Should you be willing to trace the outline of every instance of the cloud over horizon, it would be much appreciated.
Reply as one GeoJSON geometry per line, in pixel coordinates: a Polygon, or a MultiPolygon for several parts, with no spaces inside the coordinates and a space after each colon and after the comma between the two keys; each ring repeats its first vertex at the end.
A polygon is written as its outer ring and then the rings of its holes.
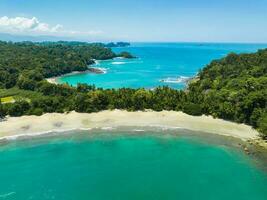
{"type": "Polygon", "coordinates": [[[99,30],[82,31],[70,30],[65,30],[62,24],[57,24],[53,26],[52,26],[47,23],[41,22],[35,17],[30,18],[22,17],[18,17],[10,18],[6,16],[2,16],[4,17],[0,17],[0,32],[10,33],[15,34],[20,34],[39,35],[43,35],[64,36],[83,36],[81,37],[94,36],[101,35],[103,32],[99,30]]]}

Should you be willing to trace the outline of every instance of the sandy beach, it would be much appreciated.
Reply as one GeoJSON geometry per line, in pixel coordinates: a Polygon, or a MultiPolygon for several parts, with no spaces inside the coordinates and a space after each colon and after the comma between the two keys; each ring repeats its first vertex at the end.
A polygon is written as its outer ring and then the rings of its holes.
{"type": "Polygon", "coordinates": [[[88,71],[81,71],[83,72],[77,71],[73,71],[73,72],[65,74],[61,76],[57,76],[49,78],[46,78],[46,80],[50,83],[54,84],[58,84],[58,80],[56,80],[64,76],[73,75],[82,73],[86,73],[88,71]]]}
{"type": "Polygon", "coordinates": [[[135,112],[131,112],[120,110],[115,110],[111,111],[107,110],[101,112],[88,114],[84,113],[71,112],[67,114],[53,113],[48,113],[41,116],[8,117],[5,121],[0,122],[0,139],[9,138],[16,138],[22,136],[28,135],[30,136],[37,135],[53,131],[58,132],[79,129],[90,129],[97,128],[108,129],[112,127],[158,127],[163,129],[174,128],[178,128],[221,135],[230,136],[244,140],[257,139],[259,134],[257,131],[248,126],[243,124],[239,124],[219,119],[215,119],[210,116],[191,116],[181,112],[169,111],[153,112],[155,111],[135,112]]]}
{"type": "Polygon", "coordinates": [[[58,81],[58,79],[64,76],[69,76],[77,74],[92,73],[98,74],[102,74],[106,73],[106,70],[104,68],[90,67],[89,66],[88,70],[84,71],[74,71],[70,73],[65,74],[61,76],[58,76],[45,79],[50,83],[55,84],[59,84],[58,81]]]}
{"type": "Polygon", "coordinates": [[[58,84],[57,79],[58,78],[60,77],[53,77],[51,78],[47,78],[46,80],[50,83],[54,84],[58,84]]]}

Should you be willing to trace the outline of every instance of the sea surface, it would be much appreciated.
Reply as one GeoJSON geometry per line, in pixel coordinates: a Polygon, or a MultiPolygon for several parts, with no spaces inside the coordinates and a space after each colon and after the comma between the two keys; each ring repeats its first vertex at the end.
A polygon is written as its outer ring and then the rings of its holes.
{"type": "Polygon", "coordinates": [[[68,83],[74,86],[80,83],[94,84],[98,87],[107,88],[118,88],[125,87],[136,88],[143,87],[149,89],[165,85],[177,89],[181,89],[185,87],[187,79],[196,75],[200,69],[201,69],[211,62],[212,60],[222,58],[231,52],[242,53],[256,52],[258,49],[267,48],[267,44],[231,44],[201,43],[134,43],[130,46],[121,48],[113,48],[114,52],[118,53],[126,50],[138,58],[134,59],[125,59],[117,58],[110,60],[102,61],[98,61],[94,67],[102,68],[107,73],[103,74],[97,74],[87,73],[64,76],[58,79],[58,82],[63,83],[68,83]]]}
{"type": "Polygon", "coordinates": [[[55,199],[62,200],[138,200],[179,200],[267,200],[267,173],[264,168],[264,164],[252,156],[246,155],[236,143],[226,137],[212,136],[201,137],[195,133],[181,130],[173,131],[152,130],[148,131],[118,130],[107,131],[103,130],[83,131],[69,132],[60,136],[48,136],[23,140],[16,140],[1,144],[0,149],[0,199],[11,200],[51,200],[55,199]]]}

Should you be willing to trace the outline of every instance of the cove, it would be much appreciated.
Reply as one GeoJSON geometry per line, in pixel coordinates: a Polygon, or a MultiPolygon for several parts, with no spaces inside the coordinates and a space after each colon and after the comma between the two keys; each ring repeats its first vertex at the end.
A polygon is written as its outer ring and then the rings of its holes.
{"type": "Polygon", "coordinates": [[[97,87],[108,88],[120,88],[125,87],[136,88],[143,87],[148,89],[152,89],[158,86],[168,86],[177,89],[181,89],[185,87],[187,79],[196,76],[199,70],[212,61],[212,60],[222,58],[231,52],[240,53],[244,53],[255,52],[259,49],[266,48],[267,44],[243,44],[197,43],[133,43],[130,47],[113,48],[112,50],[117,53],[124,51],[127,51],[138,58],[134,59],[125,59],[117,58],[112,60],[100,61],[95,65],[92,66],[102,68],[107,72],[105,74],[83,73],[63,76],[56,80],[60,83],[66,83],[75,86],[79,83],[95,84],[97,87]]]}

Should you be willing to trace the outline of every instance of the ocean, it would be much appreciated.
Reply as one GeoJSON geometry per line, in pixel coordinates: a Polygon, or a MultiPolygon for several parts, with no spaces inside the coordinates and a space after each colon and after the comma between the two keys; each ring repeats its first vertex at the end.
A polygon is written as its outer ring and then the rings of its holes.
{"type": "Polygon", "coordinates": [[[0,150],[0,199],[33,200],[50,200],[54,199],[75,200],[105,200],[109,199],[116,200],[145,200],[149,199],[158,200],[175,200],[179,199],[196,200],[202,199],[209,200],[267,200],[267,178],[266,165],[252,156],[248,156],[238,147],[237,143],[226,137],[210,135],[201,135],[188,131],[179,130],[173,131],[163,130],[146,131],[142,132],[138,131],[117,129],[110,131],[105,130],[75,131],[69,132],[60,136],[50,136],[35,138],[29,138],[25,140],[17,140],[1,145],[0,150]]]}
{"type": "Polygon", "coordinates": [[[152,89],[158,86],[166,85],[172,88],[179,89],[184,88],[188,79],[195,76],[198,72],[201,69],[215,59],[219,59],[231,52],[242,53],[256,52],[258,49],[267,48],[267,44],[227,44],[205,43],[133,43],[130,47],[113,48],[114,52],[118,53],[126,50],[138,58],[134,59],[126,59],[116,58],[111,60],[99,61],[93,66],[96,67],[101,68],[107,73],[103,74],[98,74],[86,73],[63,76],[56,81],[62,83],[68,83],[71,85],[76,86],[78,82],[83,83],[92,84],[102,88],[119,88],[123,87],[138,88],[143,87],[148,89],[152,89]]]}

